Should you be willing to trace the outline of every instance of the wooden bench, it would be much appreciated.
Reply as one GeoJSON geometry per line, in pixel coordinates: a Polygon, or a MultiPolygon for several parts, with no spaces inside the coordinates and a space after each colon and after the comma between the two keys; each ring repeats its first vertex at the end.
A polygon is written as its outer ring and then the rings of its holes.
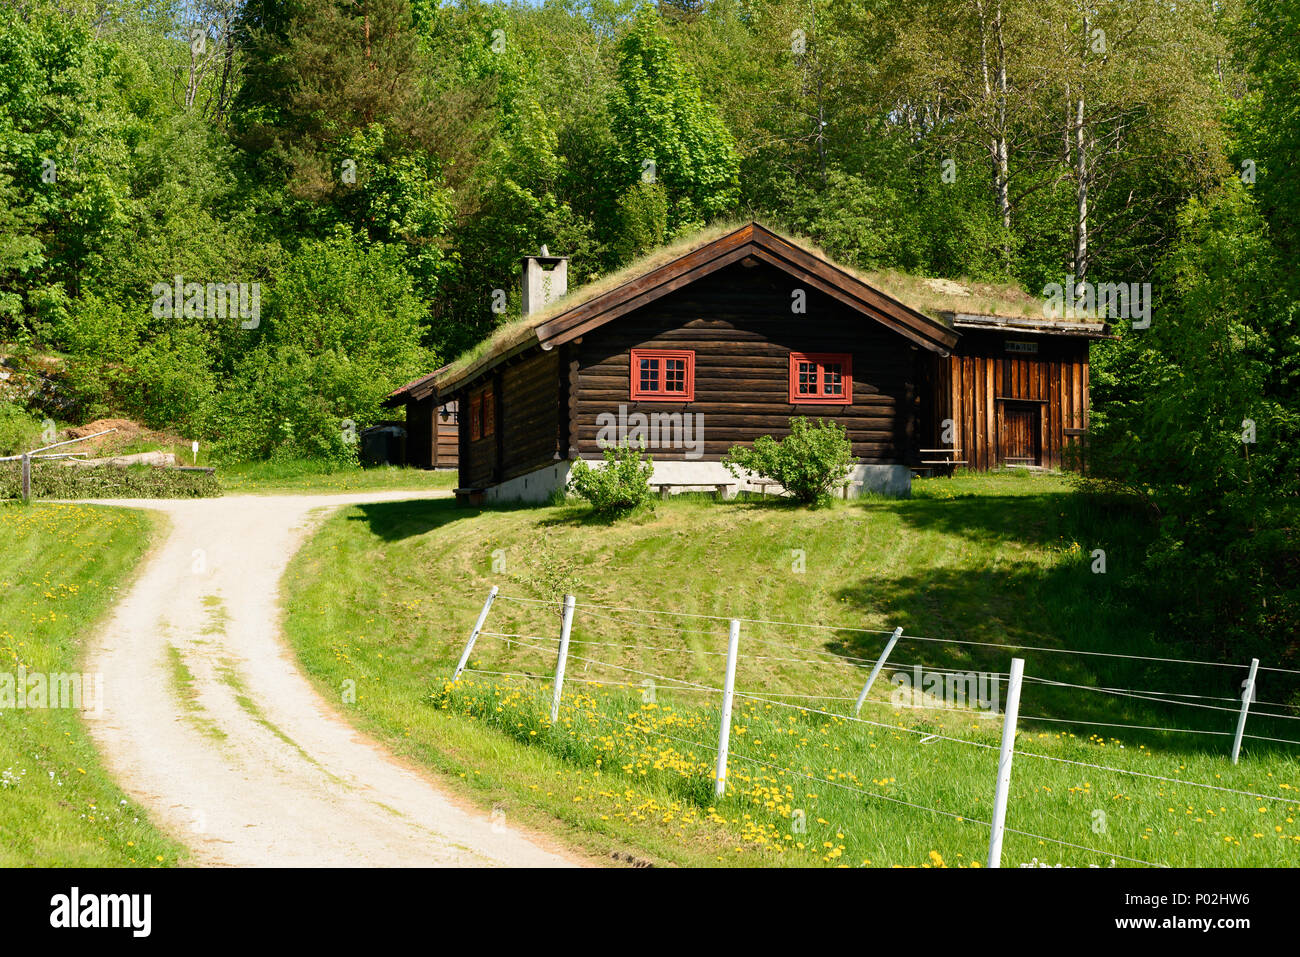
{"type": "Polygon", "coordinates": [[[714,491],[711,493],[715,499],[724,499],[729,497],[729,490],[735,487],[734,483],[675,482],[652,482],[651,485],[659,490],[660,499],[669,499],[670,489],[698,489],[712,485],[714,491]]]}
{"type": "Polygon", "coordinates": [[[1002,460],[1005,468],[1023,470],[1034,472],[1045,472],[1049,470],[1037,464],[1033,458],[1025,457],[1009,457],[1002,460]]]}
{"type": "Polygon", "coordinates": [[[954,457],[962,450],[955,448],[925,449],[918,450],[923,457],[921,461],[922,466],[939,468],[925,468],[924,471],[930,472],[942,470],[947,475],[953,474],[956,466],[969,464],[966,460],[961,460],[954,457]],[[925,458],[925,456],[938,456],[934,458],[925,458]]]}
{"type": "Polygon", "coordinates": [[[466,505],[472,507],[480,507],[484,502],[486,489],[482,488],[457,488],[453,490],[458,505],[466,505]]]}

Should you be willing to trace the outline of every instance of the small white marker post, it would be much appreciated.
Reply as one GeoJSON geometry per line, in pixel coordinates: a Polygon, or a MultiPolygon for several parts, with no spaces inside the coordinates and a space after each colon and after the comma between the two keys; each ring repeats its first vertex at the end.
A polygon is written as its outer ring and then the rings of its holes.
{"type": "Polygon", "coordinates": [[[987,865],[991,868],[1000,868],[1002,847],[1019,703],[1023,675],[1024,659],[1014,657],[1011,662],[998,769],[987,865]]]}
{"type": "Polygon", "coordinates": [[[888,657],[901,635],[903,630],[901,626],[896,628],[870,673],[868,678],[857,699],[855,706],[854,713],[858,715],[874,682],[888,657]]]}
{"type": "Polygon", "coordinates": [[[452,679],[453,682],[458,680],[467,665],[477,639],[482,629],[491,607],[498,592],[498,586],[493,585],[491,589],[459,661],[452,679]]]}
{"type": "Polygon", "coordinates": [[[1231,756],[1233,765],[1238,764],[1239,754],[1250,703],[1255,696],[1255,688],[1256,678],[1259,662],[1258,658],[1252,658],[1248,677],[1242,693],[1242,702],[1235,733],[1231,756]]]}
{"type": "Polygon", "coordinates": [[[193,464],[197,465],[197,455],[199,448],[199,443],[196,439],[191,443],[191,447],[193,459],[193,464]]]}
{"type": "Polygon", "coordinates": [[[573,595],[565,595],[563,603],[562,628],[557,662],[554,679],[553,696],[551,710],[551,723],[555,724],[558,720],[559,710],[561,701],[566,662],[568,653],[572,620],[575,600],[573,595]]]}
{"type": "Polygon", "coordinates": [[[715,780],[715,797],[722,797],[725,791],[734,686],[740,624],[738,620],[731,619],[729,629],[729,643],[721,713],[718,753],[715,780]]]}

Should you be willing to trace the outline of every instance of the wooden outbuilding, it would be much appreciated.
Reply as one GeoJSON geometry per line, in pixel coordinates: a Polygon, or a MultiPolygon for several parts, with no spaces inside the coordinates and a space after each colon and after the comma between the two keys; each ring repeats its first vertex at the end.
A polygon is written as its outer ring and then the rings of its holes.
{"type": "Polygon", "coordinates": [[[404,405],[406,409],[406,464],[433,469],[456,469],[459,462],[459,448],[458,407],[455,401],[438,402],[436,396],[436,378],[443,370],[439,370],[406,384],[391,394],[385,404],[391,406],[404,405]]]}
{"type": "Polygon", "coordinates": [[[1089,343],[1105,336],[1105,323],[952,313],[944,316],[961,337],[952,355],[935,365],[935,379],[926,385],[935,400],[929,432],[934,438],[933,448],[949,446],[959,451],[952,457],[974,470],[1021,466],[1055,469],[1079,465],[1088,424],[1089,396],[1089,343]]]}

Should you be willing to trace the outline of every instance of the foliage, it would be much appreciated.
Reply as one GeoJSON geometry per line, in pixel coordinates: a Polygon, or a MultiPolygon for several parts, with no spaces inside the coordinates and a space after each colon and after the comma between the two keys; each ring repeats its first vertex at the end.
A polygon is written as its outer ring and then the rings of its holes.
{"type": "Polygon", "coordinates": [[[1292,628],[1300,609],[1300,541],[1295,534],[1299,485],[1294,437],[1300,429],[1295,397],[1275,394],[1268,384],[1278,357],[1269,330],[1295,308],[1277,294],[1282,267],[1268,243],[1266,228],[1249,194],[1234,180],[1206,202],[1191,202],[1181,218],[1182,235],[1161,266],[1167,294],[1148,331],[1127,330],[1123,340],[1098,363],[1097,402],[1102,409],[1089,450],[1090,483],[1113,482],[1141,497],[1149,508],[1158,533],[1148,552],[1138,588],[1162,605],[1182,632],[1199,636],[1220,653],[1261,649],[1272,639],[1289,642],[1292,654],[1300,650],[1292,628]]]}
{"type": "Polygon", "coordinates": [[[627,184],[663,182],[670,203],[668,227],[675,233],[706,222],[731,209],[738,198],[738,159],[731,135],[715,112],[704,100],[676,54],[671,40],[659,30],[658,15],[648,5],[641,8],[630,30],[620,42],[616,87],[610,105],[612,130],[616,141],[616,161],[627,184]]]}
{"type": "Polygon", "coordinates": [[[334,461],[356,461],[359,429],[382,417],[381,404],[393,387],[414,377],[437,360],[419,345],[423,308],[394,248],[361,244],[342,231],[328,240],[308,242],[279,272],[255,331],[256,343],[237,362],[230,384],[215,401],[209,425],[220,456],[227,458],[319,458],[334,461]]]}
{"type": "MultiPolygon", "coordinates": [[[[33,499],[174,498],[192,498],[221,496],[221,488],[214,474],[202,471],[189,471],[149,466],[75,466],[52,462],[32,462],[31,487],[33,499]]],[[[21,499],[21,468],[18,462],[0,462],[0,499],[21,499]]]]}
{"type": "Polygon", "coordinates": [[[790,418],[790,434],[779,441],[767,436],[760,436],[751,447],[734,445],[722,460],[728,471],[739,479],[742,472],[778,482],[789,496],[803,504],[824,504],[829,502],[833,489],[844,480],[853,462],[852,447],[845,428],[832,420],[818,420],[814,423],[805,416],[790,418]]]}
{"type": "Polygon", "coordinates": [[[0,400],[0,455],[7,455],[23,453],[41,446],[42,425],[39,420],[14,403],[0,400]]]}
{"type": "Polygon", "coordinates": [[[1296,176],[1300,13],[1287,0],[1234,0],[1219,4],[899,0],[736,0],[507,5],[495,2],[251,0],[210,24],[203,5],[116,4],[110,17],[94,5],[28,0],[0,6],[0,339],[48,358],[50,389],[24,400],[35,416],[124,415],[196,436],[228,459],[353,461],[352,431],[390,414],[379,405],[387,391],[480,342],[508,317],[492,311],[495,290],[516,290],[519,258],[543,245],[568,256],[575,287],[710,219],[737,212],[795,227],[852,267],[1017,283],[1033,292],[1072,273],[1104,281],[1154,282],[1158,313],[1152,327],[1094,347],[1091,480],[1144,503],[1151,533],[1146,576],[1183,631],[1275,640],[1294,614],[1296,477],[1300,470],[1300,277],[1300,176],[1296,176]],[[257,329],[217,315],[154,314],[152,289],[179,276],[186,282],[260,283],[264,313],[257,329]],[[209,32],[207,54],[185,42],[196,24],[209,32]],[[1248,417],[1259,433],[1253,445],[1235,438],[1248,417]],[[1177,599],[1195,581],[1195,600],[1177,599]]]}
{"type": "Polygon", "coordinates": [[[581,459],[574,463],[569,482],[570,490],[590,503],[596,515],[613,519],[643,507],[653,508],[649,484],[654,471],[652,457],[643,456],[643,451],[626,440],[621,444],[604,448],[604,465],[594,469],[581,459]]]}

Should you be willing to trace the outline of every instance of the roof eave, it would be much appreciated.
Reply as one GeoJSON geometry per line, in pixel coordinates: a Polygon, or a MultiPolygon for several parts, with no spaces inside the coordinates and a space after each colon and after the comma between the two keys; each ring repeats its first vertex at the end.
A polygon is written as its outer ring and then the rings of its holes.
{"type": "Polygon", "coordinates": [[[953,328],[977,331],[990,331],[1011,332],[1034,335],[1070,336],[1101,339],[1110,338],[1107,324],[1103,321],[1082,321],[1042,319],[1027,317],[1004,316],[993,314],[975,314],[951,312],[945,312],[941,314],[951,321],[953,328]]]}

